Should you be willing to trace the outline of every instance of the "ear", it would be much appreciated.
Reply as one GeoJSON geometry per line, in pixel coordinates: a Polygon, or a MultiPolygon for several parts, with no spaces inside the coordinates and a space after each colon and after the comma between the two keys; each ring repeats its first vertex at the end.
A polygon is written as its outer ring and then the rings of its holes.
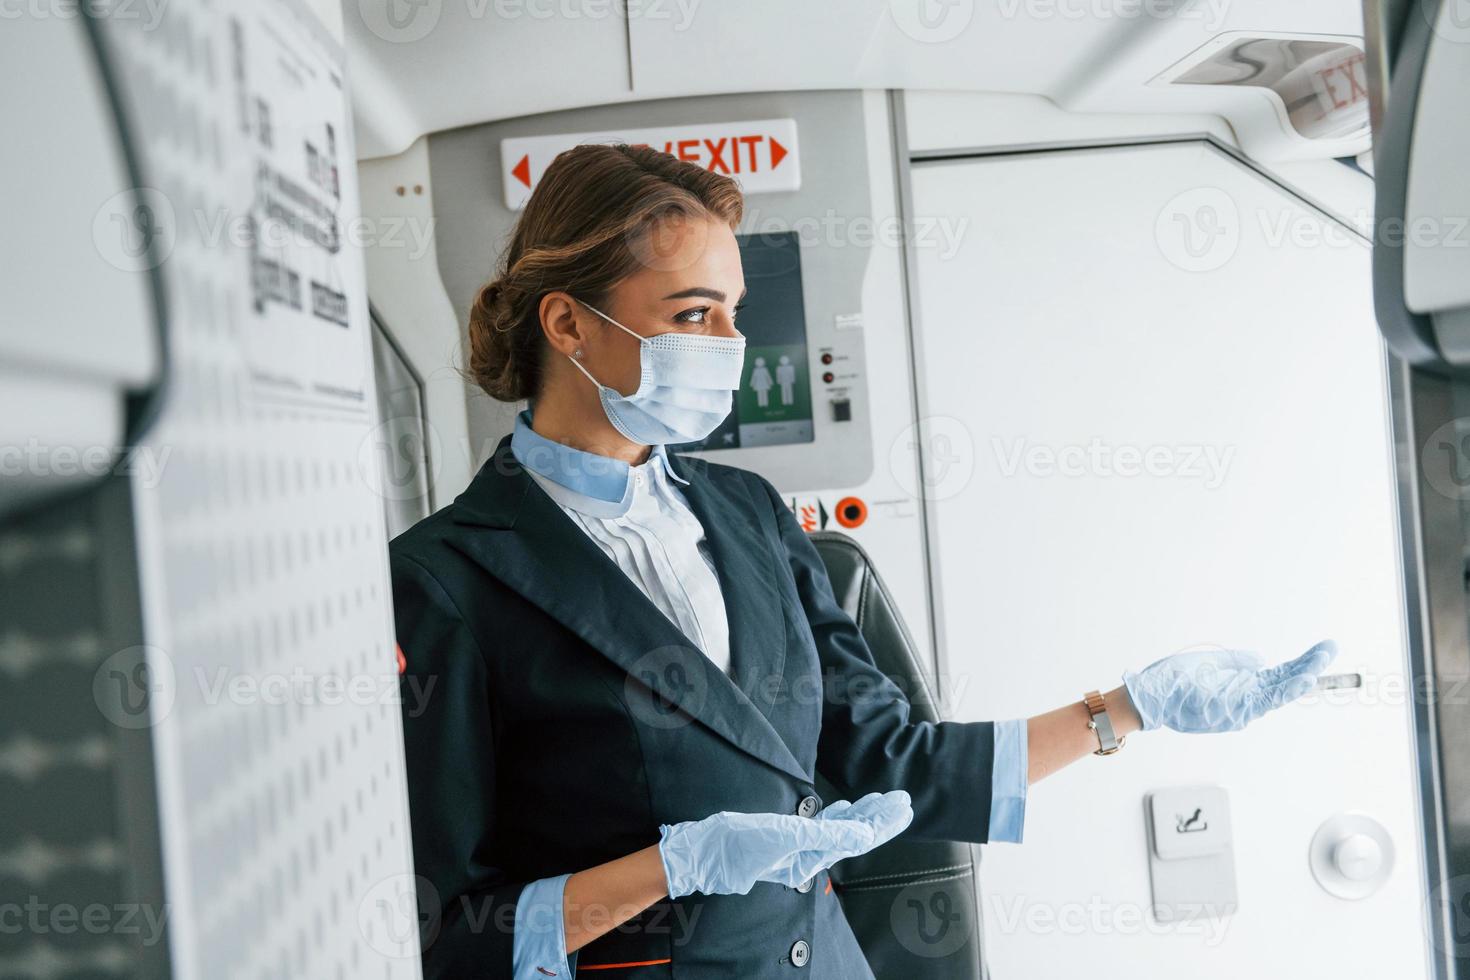
{"type": "Polygon", "coordinates": [[[538,312],[543,333],[552,349],[565,356],[571,356],[574,351],[585,347],[584,321],[580,307],[566,292],[557,291],[548,293],[540,300],[538,312]]]}

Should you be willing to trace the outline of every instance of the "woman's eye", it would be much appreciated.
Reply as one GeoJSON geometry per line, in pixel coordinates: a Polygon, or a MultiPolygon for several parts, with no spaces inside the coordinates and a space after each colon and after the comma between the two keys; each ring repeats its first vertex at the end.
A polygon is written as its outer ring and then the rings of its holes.
{"type": "Polygon", "coordinates": [[[694,324],[703,324],[708,322],[709,307],[701,307],[680,312],[674,318],[675,322],[694,324]]]}

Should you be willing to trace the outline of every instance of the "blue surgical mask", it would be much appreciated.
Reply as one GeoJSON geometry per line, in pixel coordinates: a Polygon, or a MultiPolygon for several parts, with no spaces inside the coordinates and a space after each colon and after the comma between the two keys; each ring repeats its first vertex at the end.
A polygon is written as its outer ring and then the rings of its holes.
{"type": "Polygon", "coordinates": [[[740,386],[743,371],[745,338],[708,336],[672,331],[646,338],[585,303],[588,309],[640,341],[640,386],[629,396],[601,384],[575,357],[571,362],[598,387],[602,406],[611,424],[630,441],[648,446],[700,442],[713,432],[731,412],[733,390],[740,386]]]}

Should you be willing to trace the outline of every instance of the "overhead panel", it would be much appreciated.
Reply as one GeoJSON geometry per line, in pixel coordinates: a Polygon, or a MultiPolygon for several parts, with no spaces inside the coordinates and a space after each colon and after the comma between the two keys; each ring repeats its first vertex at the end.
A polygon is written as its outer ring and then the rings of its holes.
{"type": "MultiPolygon", "coordinates": [[[[628,95],[630,82],[625,5],[613,2],[563,3],[550,0],[465,0],[461,2],[404,2],[400,0],[350,0],[342,6],[351,66],[349,74],[354,112],[359,122],[358,157],[368,158],[400,153],[423,134],[492,119],[622,100],[628,95]]],[[[703,55],[683,49],[665,55],[693,73],[703,55]]]]}

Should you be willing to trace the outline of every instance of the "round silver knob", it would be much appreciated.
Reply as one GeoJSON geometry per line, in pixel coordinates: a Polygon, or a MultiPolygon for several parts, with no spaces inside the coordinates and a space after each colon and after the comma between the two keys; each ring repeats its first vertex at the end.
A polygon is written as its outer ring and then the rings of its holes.
{"type": "Polygon", "coordinates": [[[1341,839],[1334,845],[1332,855],[1333,864],[1344,877],[1355,882],[1369,881],[1377,874],[1382,865],[1383,849],[1376,839],[1364,833],[1353,833],[1341,839]]]}
{"type": "Polygon", "coordinates": [[[1366,898],[1378,890],[1391,874],[1394,861],[1394,846],[1386,828],[1368,815],[1357,813],[1343,813],[1331,817],[1318,828],[1309,847],[1309,863],[1314,876],[1324,890],[1340,898],[1354,901],[1366,898]]]}

